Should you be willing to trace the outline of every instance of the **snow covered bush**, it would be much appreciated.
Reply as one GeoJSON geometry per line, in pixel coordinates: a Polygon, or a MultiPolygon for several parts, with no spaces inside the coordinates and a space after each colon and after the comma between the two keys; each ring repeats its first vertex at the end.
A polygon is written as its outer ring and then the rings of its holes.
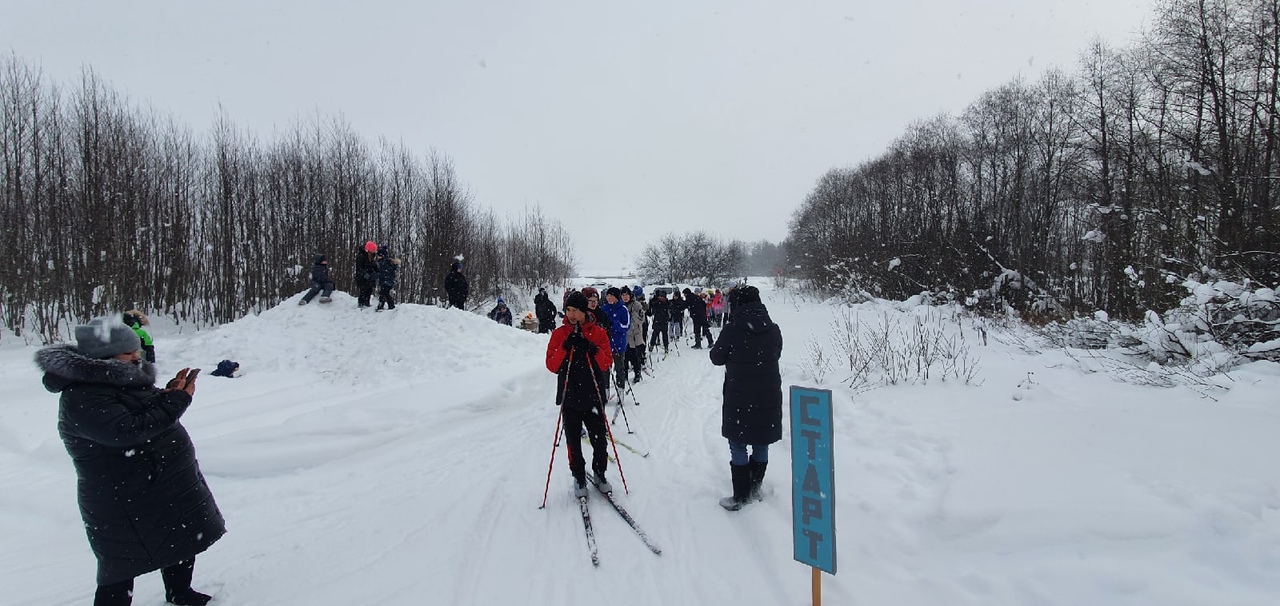
{"type": "Polygon", "coordinates": [[[1247,359],[1262,359],[1280,361],[1280,299],[1272,289],[1221,281],[1209,284],[1187,279],[1181,283],[1188,293],[1176,308],[1160,313],[1149,309],[1138,324],[1128,324],[1112,321],[1101,310],[1089,318],[1075,318],[1062,323],[1052,323],[1040,329],[1039,334],[1055,347],[1095,350],[1113,348],[1162,364],[1176,364],[1188,366],[1198,374],[1211,374],[1228,369],[1247,359]]]}
{"type": "MultiPolygon", "coordinates": [[[[840,307],[832,319],[830,336],[833,350],[838,353],[838,363],[851,374],[840,381],[857,392],[902,383],[925,383],[934,378],[942,380],[955,379],[971,385],[977,378],[978,362],[967,343],[959,306],[940,307],[895,305],[899,309],[877,309],[878,320],[872,326],[857,317],[864,306],[840,307]]],[[[829,363],[835,361],[829,357],[825,359],[829,363]]]]}

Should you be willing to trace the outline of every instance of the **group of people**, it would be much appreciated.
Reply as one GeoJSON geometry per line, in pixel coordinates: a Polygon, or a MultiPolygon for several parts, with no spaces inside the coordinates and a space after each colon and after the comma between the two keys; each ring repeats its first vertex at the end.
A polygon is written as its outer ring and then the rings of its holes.
{"type": "MultiPolygon", "coordinates": [[[[393,294],[402,260],[393,255],[389,247],[369,240],[356,253],[354,282],[358,291],[357,306],[362,309],[372,306],[372,297],[376,288],[378,295],[378,304],[374,311],[393,310],[397,306],[393,294]]],[[[321,253],[313,257],[309,290],[299,301],[298,305],[307,305],[319,294],[319,303],[329,303],[335,286],[331,275],[327,257],[321,253]]],[[[452,263],[444,281],[449,306],[464,309],[469,290],[460,260],[452,263]]]]}
{"type": "Polygon", "coordinates": [[[723,302],[734,314],[718,316],[725,323],[717,341],[712,339],[707,312],[707,300],[687,288],[668,299],[665,290],[656,290],[653,301],[644,305],[642,288],[607,288],[605,305],[600,305],[599,292],[591,286],[564,295],[564,322],[551,333],[546,355],[546,367],[557,375],[556,402],[559,406],[575,493],[580,499],[588,494],[585,458],[578,437],[584,430],[592,449],[593,480],[605,493],[611,490],[607,479],[609,438],[605,411],[610,373],[620,394],[630,366],[634,373],[633,381],[641,381],[647,343],[656,349],[661,334],[664,354],[669,347],[668,332],[683,324],[682,314],[688,310],[694,326],[695,349],[701,349],[701,336],[707,337],[710,362],[726,368],[723,389],[721,434],[728,440],[732,494],[720,500],[721,505],[732,512],[761,497],[761,487],[767,467],[769,445],[782,438],[782,394],[779,361],[783,345],[781,329],[773,322],[755,286],[741,285],[730,290],[723,302]],[[653,318],[653,334],[647,338],[646,318],[653,318]]]}
{"type": "MultiPolygon", "coordinates": [[[[202,606],[213,598],[192,588],[195,559],[225,534],[225,521],[199,468],[191,439],[180,420],[193,401],[199,369],[182,369],[161,388],[156,386],[157,373],[145,315],[135,309],[115,318],[98,318],[74,329],[76,344],[55,344],[40,349],[35,356],[47,390],[60,395],[58,431],[77,473],[77,498],[89,543],[97,561],[95,606],[128,606],[136,576],[160,569],[168,603],[202,606]]],[[[711,363],[725,367],[721,433],[729,442],[732,495],[719,501],[724,508],[735,511],[759,496],[771,445],[782,437],[781,330],[770,318],[757,289],[745,285],[730,290],[725,298],[734,311],[713,343],[704,299],[688,289],[670,296],[660,289],[646,306],[642,287],[608,288],[604,306],[594,287],[565,293],[562,324],[551,332],[545,356],[546,368],[557,375],[556,400],[562,419],[576,496],[586,497],[586,464],[579,436],[584,433],[592,447],[592,479],[606,493],[613,491],[607,479],[609,431],[605,413],[610,377],[620,389],[630,367],[640,381],[646,342],[668,349],[668,334],[687,310],[695,326],[696,349],[706,335],[711,363]],[[645,322],[653,318],[651,337],[645,322]]],[[[360,263],[361,307],[369,306],[368,283],[381,284],[380,301],[395,307],[391,295],[397,263],[388,251],[368,242],[360,263]]],[[[540,328],[551,329],[557,314],[543,287],[535,298],[540,328]]],[[[465,305],[465,278],[450,293],[450,306],[465,305]]],[[[456,263],[449,274],[461,276],[461,263],[456,263]]],[[[327,278],[327,270],[311,277],[327,278]]]]}
{"type": "MultiPolygon", "coordinates": [[[[357,254],[355,266],[356,270],[355,283],[358,290],[358,308],[370,307],[373,292],[376,286],[378,293],[378,305],[374,311],[393,310],[396,305],[392,292],[396,285],[398,271],[402,261],[394,256],[387,245],[380,246],[371,240],[366,242],[357,254]]],[[[313,269],[313,284],[308,296],[316,291],[314,268],[313,269]]],[[[328,281],[328,293],[333,290],[333,282],[328,281]]],[[[303,301],[307,300],[305,295],[303,301]]]]}

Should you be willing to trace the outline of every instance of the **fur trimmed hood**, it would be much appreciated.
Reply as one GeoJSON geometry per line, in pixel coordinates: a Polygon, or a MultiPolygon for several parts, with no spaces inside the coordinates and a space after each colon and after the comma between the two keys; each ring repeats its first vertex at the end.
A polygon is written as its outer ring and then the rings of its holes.
{"type": "Polygon", "coordinates": [[[154,386],[157,372],[154,364],[144,361],[136,365],[114,359],[100,359],[90,358],[80,354],[76,346],[69,344],[58,344],[45,347],[36,352],[35,361],[38,367],[46,373],[43,379],[44,386],[49,392],[58,393],[75,383],[98,384],[123,387],[142,386],[154,386]]]}

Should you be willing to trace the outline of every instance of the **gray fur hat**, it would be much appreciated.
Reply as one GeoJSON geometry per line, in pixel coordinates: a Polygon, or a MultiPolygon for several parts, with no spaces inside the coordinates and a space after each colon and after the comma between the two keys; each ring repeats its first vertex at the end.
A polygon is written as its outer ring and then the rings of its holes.
{"type": "Polygon", "coordinates": [[[78,352],[85,357],[100,359],[109,358],[121,353],[130,353],[141,349],[141,340],[135,332],[115,317],[100,317],[92,320],[86,325],[76,326],[74,330],[78,352]]]}

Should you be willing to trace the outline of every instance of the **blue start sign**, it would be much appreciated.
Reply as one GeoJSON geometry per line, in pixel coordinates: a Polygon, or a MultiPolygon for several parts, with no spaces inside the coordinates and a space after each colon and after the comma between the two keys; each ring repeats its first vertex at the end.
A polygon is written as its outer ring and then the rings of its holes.
{"type": "Polygon", "coordinates": [[[834,575],[836,571],[836,541],[834,511],[834,473],[832,445],[832,420],[831,391],[790,386],[790,410],[792,457],[793,540],[794,548],[794,559],[834,575]]]}

